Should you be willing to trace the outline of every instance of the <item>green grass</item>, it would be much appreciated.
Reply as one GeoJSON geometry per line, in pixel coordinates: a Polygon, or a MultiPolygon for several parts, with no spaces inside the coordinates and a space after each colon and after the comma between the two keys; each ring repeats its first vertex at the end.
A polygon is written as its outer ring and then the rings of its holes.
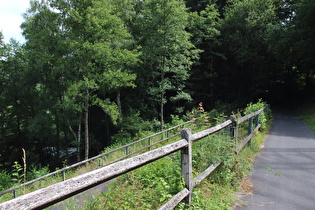
{"type": "Polygon", "coordinates": [[[315,101],[310,101],[306,103],[305,103],[297,108],[296,111],[296,112],[301,119],[309,126],[314,133],[315,133],[315,101]]]}

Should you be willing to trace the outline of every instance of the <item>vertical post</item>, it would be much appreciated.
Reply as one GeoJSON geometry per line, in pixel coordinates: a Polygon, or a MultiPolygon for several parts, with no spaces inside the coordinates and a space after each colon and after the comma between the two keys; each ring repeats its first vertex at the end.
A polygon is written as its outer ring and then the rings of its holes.
{"type": "Polygon", "coordinates": [[[149,145],[148,149],[150,152],[151,148],[150,146],[151,144],[151,138],[148,138],[148,147],[149,145]]]}
{"type": "Polygon", "coordinates": [[[16,198],[17,197],[16,192],[16,190],[13,190],[13,197],[16,198]]]}
{"type": "Polygon", "coordinates": [[[192,136],[191,129],[189,128],[183,128],[185,129],[181,130],[181,139],[186,139],[188,143],[188,145],[187,147],[182,149],[181,152],[181,171],[185,182],[185,186],[190,192],[188,196],[185,199],[186,204],[190,205],[192,200],[192,184],[193,180],[192,173],[192,136]]]}
{"type": "Polygon", "coordinates": [[[129,155],[129,146],[127,146],[126,149],[126,155],[129,155]]]}
{"type": "MultiPolygon", "coordinates": [[[[252,132],[253,118],[252,116],[248,121],[248,134],[249,136],[252,132]]],[[[251,140],[249,140],[248,145],[251,145],[251,140]]]]}
{"type": "Polygon", "coordinates": [[[66,180],[65,171],[64,169],[62,172],[63,181],[65,181],[66,180]]]}
{"type": "Polygon", "coordinates": [[[255,116],[255,128],[258,126],[259,122],[259,114],[255,116]]]}
{"type": "Polygon", "coordinates": [[[252,116],[249,120],[248,125],[248,134],[249,136],[252,132],[252,130],[253,118],[252,116]]]}
{"type": "Polygon", "coordinates": [[[231,114],[230,119],[232,122],[232,124],[230,128],[230,135],[232,139],[236,139],[237,137],[237,125],[236,118],[233,114],[232,116],[231,114]]]}

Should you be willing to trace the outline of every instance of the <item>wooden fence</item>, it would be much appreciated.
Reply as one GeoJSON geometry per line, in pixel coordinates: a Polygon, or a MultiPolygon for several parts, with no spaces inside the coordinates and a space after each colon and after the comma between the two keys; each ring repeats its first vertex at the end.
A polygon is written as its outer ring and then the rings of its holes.
{"type": "Polygon", "coordinates": [[[225,128],[230,127],[230,131],[233,137],[237,135],[237,129],[238,125],[248,120],[248,132],[249,134],[235,150],[235,154],[239,152],[253,136],[260,127],[259,120],[259,115],[265,108],[265,107],[239,119],[233,117],[219,125],[210,128],[192,135],[190,128],[184,128],[181,132],[181,136],[180,140],[162,147],[144,153],[103,167],[64,181],[30,193],[0,204],[0,209],[41,209],[52,205],[107,181],[147,164],[178,151],[181,151],[181,169],[185,184],[185,188],[174,196],[170,201],[163,205],[160,209],[172,209],[180,202],[184,200],[188,204],[190,204],[192,200],[192,192],[195,186],[203,180],[223,162],[221,161],[211,165],[204,171],[194,178],[192,175],[192,144],[197,141],[217,132],[225,128]],[[253,130],[253,119],[255,117],[256,126],[253,130]]]}
{"type": "Polygon", "coordinates": [[[67,180],[66,179],[66,172],[92,162],[98,159],[102,161],[101,157],[102,158],[120,150],[125,150],[125,155],[118,158],[112,161],[104,163],[100,163],[99,165],[104,166],[114,163],[132,156],[145,150],[150,150],[154,146],[175,137],[181,135],[178,133],[170,135],[171,132],[177,129],[183,128],[184,126],[194,122],[194,119],[181,124],[162,131],[151,135],[120,147],[104,153],[98,155],[88,159],[71,165],[55,171],[47,174],[36,179],[31,180],[22,184],[0,192],[0,196],[9,193],[13,193],[13,197],[15,198],[17,197],[16,192],[19,189],[25,186],[27,186],[47,178],[58,174],[62,174],[63,181],[67,180]],[[130,146],[147,141],[147,146],[143,147],[140,149],[130,152],[130,146]],[[155,137],[160,136],[158,135],[162,135],[161,140],[154,142],[151,140],[155,137]]]}
{"type": "MultiPolygon", "coordinates": [[[[158,144],[160,144],[170,139],[180,135],[180,132],[173,132],[193,123],[195,123],[195,119],[180,124],[176,126],[169,128],[151,135],[141,139],[137,140],[125,145],[107,152],[103,153],[88,159],[57,170],[42,176],[19,185],[0,192],[0,196],[4,195],[8,193],[13,193],[13,198],[17,198],[17,190],[35,183],[55,175],[62,174],[62,181],[66,181],[66,172],[70,170],[75,169],[86,164],[88,164],[96,160],[100,160],[100,166],[106,166],[119,161],[140,153],[146,150],[151,150],[151,148],[158,144]],[[102,158],[120,150],[125,150],[125,155],[118,158],[109,162],[104,163],[102,158]],[[137,144],[144,142],[146,142],[147,145],[135,151],[130,151],[130,147],[137,144]],[[160,140],[154,142],[152,139],[159,137],[157,136],[161,136],[160,140]]],[[[232,106],[231,105],[227,105],[218,110],[214,109],[209,114],[215,111],[222,111],[232,106]]]]}

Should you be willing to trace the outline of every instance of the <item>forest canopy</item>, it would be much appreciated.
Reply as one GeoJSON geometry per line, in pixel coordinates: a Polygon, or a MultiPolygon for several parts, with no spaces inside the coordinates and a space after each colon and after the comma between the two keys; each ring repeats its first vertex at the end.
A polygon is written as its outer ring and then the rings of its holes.
{"type": "Polygon", "coordinates": [[[184,115],[202,101],[206,110],[211,110],[217,103],[242,104],[261,98],[271,103],[283,101],[299,100],[305,97],[314,97],[315,79],[314,73],[315,59],[315,1],[303,0],[83,0],[31,0],[21,26],[26,43],[19,43],[13,39],[5,44],[0,28],[0,168],[10,168],[16,160],[21,160],[21,148],[25,149],[30,163],[44,166],[61,157],[63,152],[72,147],[80,151],[79,159],[87,158],[100,152],[107,146],[127,138],[133,138],[139,132],[147,130],[161,130],[173,115],[184,115]]]}

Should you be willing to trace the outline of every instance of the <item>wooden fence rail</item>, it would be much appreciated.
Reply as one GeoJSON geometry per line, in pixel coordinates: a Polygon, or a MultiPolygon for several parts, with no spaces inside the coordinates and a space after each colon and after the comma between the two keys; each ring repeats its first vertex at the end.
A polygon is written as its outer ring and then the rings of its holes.
{"type": "MultiPolygon", "coordinates": [[[[265,109],[261,109],[257,111],[234,121],[232,120],[228,120],[219,125],[212,127],[208,129],[192,135],[191,131],[188,127],[181,131],[181,139],[178,141],[133,157],[117,162],[78,176],[30,193],[0,204],[0,209],[41,209],[47,207],[100,184],[140,167],[161,158],[171,154],[177,151],[181,151],[181,173],[185,182],[185,188],[173,197],[170,201],[163,205],[160,209],[173,209],[177,204],[183,200],[188,204],[190,204],[192,200],[192,192],[194,187],[203,180],[223,162],[221,161],[211,165],[204,171],[195,178],[192,177],[192,144],[197,141],[210,135],[229,126],[233,129],[237,129],[234,124],[238,124],[250,119],[255,116],[257,116],[265,109]]],[[[258,124],[255,129],[250,131],[249,136],[236,148],[237,154],[241,149],[249,140],[259,128],[262,125],[258,124]]],[[[256,118],[256,122],[258,122],[258,118],[256,118]]],[[[236,133],[232,131],[231,133],[236,133]]]]}
{"type": "MultiPolygon", "coordinates": [[[[205,137],[225,128],[231,125],[231,137],[235,139],[235,132],[237,135],[237,126],[247,120],[249,121],[248,135],[236,149],[235,152],[237,155],[241,149],[246,145],[255,134],[261,126],[259,123],[259,114],[267,108],[267,106],[236,120],[234,115],[229,118],[231,119],[224,122],[219,125],[212,127],[211,128],[192,135],[190,129],[183,129],[181,136],[187,140],[189,144],[197,141],[205,137]],[[256,117],[255,122],[256,120],[256,126],[254,130],[252,130],[252,121],[253,117],[256,117]]],[[[185,183],[185,187],[182,191],[177,194],[170,200],[158,209],[161,210],[172,209],[178,205],[182,201],[185,199],[185,202],[190,206],[192,199],[192,192],[195,186],[201,182],[215,170],[223,161],[223,159],[215,163],[210,165],[207,169],[199,174],[196,178],[192,178],[192,176],[187,176],[187,172],[190,172],[190,164],[183,164],[183,154],[182,156],[182,174],[184,178],[185,183]]],[[[192,162],[192,160],[189,161],[192,162]]]]}
{"type": "MultiPolygon", "coordinates": [[[[44,179],[58,174],[62,174],[63,180],[64,181],[66,180],[66,176],[65,173],[69,170],[74,169],[98,159],[115,152],[121,150],[125,149],[125,154],[127,155],[118,158],[112,161],[102,164],[102,166],[106,166],[111,164],[122,160],[132,156],[143,151],[147,149],[149,150],[154,146],[175,137],[180,135],[179,131],[177,134],[176,134],[169,136],[169,132],[182,128],[186,125],[190,124],[195,122],[196,119],[194,119],[164,130],[133,142],[107,152],[98,155],[88,159],[71,165],[47,174],[35,179],[29,181],[17,186],[15,186],[6,190],[0,192],[0,196],[12,192],[15,199],[16,195],[16,190],[17,190],[25,186],[27,186],[44,179]],[[147,140],[148,145],[136,151],[130,152],[130,146],[146,141],[147,140]],[[166,134],[166,138],[161,137],[163,138],[162,139],[156,142],[152,142],[151,139],[159,135],[164,135],[165,134],[166,134]]],[[[231,106],[232,105],[228,105],[226,106],[221,108],[220,110],[224,110],[231,106]]],[[[219,110],[214,110],[217,111],[219,110]]]]}
{"type": "Polygon", "coordinates": [[[67,180],[66,179],[65,174],[66,171],[77,168],[93,161],[120,150],[125,149],[126,151],[126,155],[104,164],[103,166],[109,165],[115,162],[117,162],[145,150],[150,148],[153,146],[168,140],[171,138],[181,135],[178,133],[176,134],[171,136],[167,136],[167,137],[157,142],[152,143],[150,140],[152,138],[162,134],[162,135],[171,131],[175,130],[193,122],[195,120],[191,120],[170,128],[151,135],[141,139],[112,150],[101,154],[80,162],[71,165],[55,171],[47,174],[38,178],[34,179],[17,186],[11,188],[0,192],[0,196],[1,196],[8,193],[13,192],[14,196],[15,199],[16,195],[15,191],[18,189],[22,188],[22,187],[30,185],[36,182],[49,177],[55,175],[62,173],[63,177],[63,181],[67,180]],[[132,152],[128,149],[133,145],[144,141],[148,139],[148,146],[146,146],[136,151],[132,152]]]}

